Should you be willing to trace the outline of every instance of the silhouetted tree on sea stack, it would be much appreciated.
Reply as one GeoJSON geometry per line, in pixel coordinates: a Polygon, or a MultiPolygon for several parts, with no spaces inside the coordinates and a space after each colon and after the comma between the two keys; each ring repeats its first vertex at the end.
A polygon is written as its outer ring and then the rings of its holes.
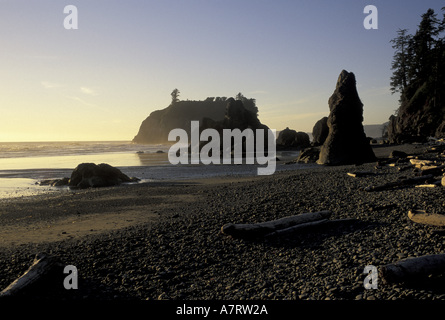
{"type": "Polygon", "coordinates": [[[178,89],[174,89],[171,94],[172,98],[172,104],[173,104],[179,101],[179,97],[178,99],[180,91],[178,89]]]}
{"type": "Polygon", "coordinates": [[[256,100],[252,98],[247,98],[240,92],[235,96],[235,100],[238,100],[242,102],[245,109],[249,110],[250,111],[256,116],[258,116],[258,108],[256,105],[256,100]]]}

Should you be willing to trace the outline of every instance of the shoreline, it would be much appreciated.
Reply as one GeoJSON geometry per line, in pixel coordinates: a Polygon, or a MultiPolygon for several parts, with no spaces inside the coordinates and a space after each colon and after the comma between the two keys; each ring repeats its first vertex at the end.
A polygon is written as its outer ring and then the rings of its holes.
{"type": "MultiPolygon", "coordinates": [[[[230,175],[256,175],[257,167],[265,167],[256,165],[247,165],[219,164],[205,165],[201,163],[197,165],[193,164],[173,165],[168,162],[167,155],[164,151],[164,153],[141,153],[143,154],[126,153],[120,154],[124,157],[116,161],[106,158],[106,154],[101,154],[97,160],[94,154],[82,160],[84,162],[107,163],[119,169],[129,177],[135,177],[139,179],[143,182],[153,182],[170,180],[199,179],[230,175]],[[130,160],[128,158],[138,157],[139,161],[130,160]]],[[[48,193],[55,193],[59,191],[64,191],[64,188],[56,188],[49,186],[40,186],[39,182],[45,180],[61,179],[70,176],[75,167],[82,162],[81,160],[73,161],[73,156],[64,156],[65,160],[62,163],[66,165],[71,164],[71,168],[59,165],[54,167],[25,168],[18,167],[14,169],[8,169],[0,170],[0,199],[11,198],[15,198],[23,196],[30,196],[48,193]]],[[[298,151],[292,150],[283,150],[278,153],[281,160],[277,164],[286,162],[295,159],[298,155],[298,151]]],[[[48,163],[52,163],[53,156],[46,158],[48,163]]],[[[281,165],[278,170],[287,170],[289,169],[281,165]]],[[[29,166],[33,158],[25,159],[29,166]]],[[[297,166],[306,167],[309,165],[303,164],[297,166]]]]}
{"type": "MultiPolygon", "coordinates": [[[[0,244],[0,288],[4,288],[27,269],[37,252],[48,252],[59,257],[63,263],[78,266],[82,290],[57,290],[44,287],[34,299],[165,300],[228,300],[252,299],[299,300],[400,300],[410,299],[445,300],[442,277],[431,277],[420,283],[408,286],[379,284],[379,290],[366,290],[363,286],[365,265],[380,266],[397,261],[405,257],[441,253],[445,250],[441,235],[432,232],[434,228],[413,223],[407,217],[408,210],[415,208],[441,213],[445,199],[441,188],[409,188],[376,192],[364,192],[363,188],[373,184],[380,184],[413,174],[406,172],[401,173],[394,167],[382,168],[379,175],[357,178],[347,176],[348,172],[360,170],[375,170],[375,162],[358,166],[318,167],[308,170],[288,170],[278,172],[272,176],[217,177],[206,179],[156,182],[130,186],[79,191],[69,195],[50,195],[4,201],[0,202],[0,223],[11,229],[3,228],[3,245],[0,244]],[[250,223],[274,220],[281,217],[329,209],[334,219],[354,219],[355,223],[318,232],[298,234],[289,238],[264,241],[248,241],[230,238],[220,234],[221,227],[227,223],[250,223]],[[45,223],[52,226],[45,229],[45,223]]],[[[387,154],[390,149],[404,150],[398,146],[379,149],[380,154],[387,154]]],[[[411,150],[421,152],[421,147],[411,146],[411,150]]]]}
{"type": "MultiPolygon", "coordinates": [[[[206,166],[202,164],[196,165],[184,165],[176,166],[168,164],[161,165],[155,164],[153,165],[127,166],[115,166],[129,176],[138,178],[143,182],[150,182],[184,180],[197,179],[201,180],[215,177],[232,176],[256,176],[256,166],[224,165],[223,164],[206,166]]],[[[0,170],[0,182],[2,182],[0,189],[0,201],[3,199],[9,199],[64,192],[71,192],[66,188],[61,187],[39,186],[39,181],[47,179],[60,179],[65,177],[69,177],[74,168],[62,168],[55,168],[19,169],[9,170],[0,170]]],[[[411,153],[422,149],[423,145],[400,145],[396,146],[382,145],[372,145],[375,154],[377,158],[384,158],[389,156],[390,152],[394,149],[411,153]]],[[[276,171],[286,170],[292,170],[291,165],[285,165],[286,162],[291,161],[297,157],[298,153],[293,150],[281,150],[278,154],[281,160],[277,162],[276,171]]],[[[316,164],[295,164],[300,169],[310,169],[318,167],[316,164]]]]}

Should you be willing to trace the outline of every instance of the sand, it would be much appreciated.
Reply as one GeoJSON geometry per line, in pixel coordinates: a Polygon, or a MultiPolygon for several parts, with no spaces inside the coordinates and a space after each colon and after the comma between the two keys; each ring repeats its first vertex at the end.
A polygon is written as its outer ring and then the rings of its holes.
{"type": "MultiPolygon", "coordinates": [[[[179,195],[175,192],[175,188],[161,188],[164,192],[160,193],[153,185],[154,194],[143,201],[138,198],[137,187],[134,191],[129,186],[125,187],[108,188],[57,194],[50,194],[28,197],[20,199],[11,199],[0,204],[0,219],[2,226],[0,233],[0,246],[20,245],[30,243],[43,243],[75,238],[116,230],[139,224],[148,223],[156,220],[159,215],[157,212],[175,207],[180,203],[185,203],[194,200],[192,195],[179,195]],[[175,195],[174,201],[170,198],[175,195]]],[[[169,182],[168,185],[175,185],[177,182],[169,182]]]]}

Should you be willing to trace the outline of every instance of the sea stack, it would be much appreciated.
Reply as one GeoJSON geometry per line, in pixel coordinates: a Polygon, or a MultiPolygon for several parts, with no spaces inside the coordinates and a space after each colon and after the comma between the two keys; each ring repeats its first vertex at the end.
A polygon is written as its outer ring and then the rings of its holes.
{"type": "Polygon", "coordinates": [[[313,141],[313,145],[316,146],[320,146],[323,144],[327,137],[329,133],[329,129],[327,124],[328,116],[327,118],[326,116],[316,122],[314,126],[312,131],[313,141]]]}
{"type": "Polygon", "coordinates": [[[316,163],[324,165],[339,165],[358,164],[376,161],[376,158],[364,131],[363,124],[363,105],[357,92],[355,75],[351,72],[343,70],[338,78],[335,90],[328,102],[330,111],[327,123],[329,130],[328,136],[321,147],[318,162],[316,163]]]}

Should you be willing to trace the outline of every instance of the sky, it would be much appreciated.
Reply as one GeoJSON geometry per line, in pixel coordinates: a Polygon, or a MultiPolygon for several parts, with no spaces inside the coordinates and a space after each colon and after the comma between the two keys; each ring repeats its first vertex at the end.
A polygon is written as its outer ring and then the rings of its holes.
{"type": "Polygon", "coordinates": [[[167,107],[171,101],[171,93],[176,87],[180,92],[179,100],[203,100],[208,97],[234,97],[240,92],[248,98],[256,99],[261,122],[278,131],[288,127],[298,131],[311,132],[316,121],[329,114],[328,100],[334,90],[338,76],[343,69],[355,73],[358,92],[364,106],[364,124],[383,124],[398,107],[399,96],[390,92],[391,63],[394,52],[390,40],[396,37],[398,29],[403,28],[414,34],[423,14],[432,7],[441,19],[443,1],[419,0],[343,0],[337,1],[317,0],[89,0],[0,0],[0,141],[131,141],[137,133],[142,122],[151,112],[167,107]],[[363,13],[368,4],[377,8],[377,29],[366,29],[363,22],[371,12],[363,13]],[[63,12],[69,4],[77,8],[77,21],[72,11],[63,12]],[[77,22],[77,29],[64,28],[77,22]]]}

